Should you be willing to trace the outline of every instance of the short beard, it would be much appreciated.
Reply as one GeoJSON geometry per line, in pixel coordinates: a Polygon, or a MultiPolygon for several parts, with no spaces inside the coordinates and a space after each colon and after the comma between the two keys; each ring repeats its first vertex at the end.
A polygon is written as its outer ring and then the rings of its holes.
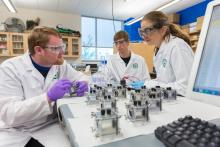
{"type": "Polygon", "coordinates": [[[54,65],[62,65],[64,62],[63,56],[62,58],[58,58],[54,65]]]}

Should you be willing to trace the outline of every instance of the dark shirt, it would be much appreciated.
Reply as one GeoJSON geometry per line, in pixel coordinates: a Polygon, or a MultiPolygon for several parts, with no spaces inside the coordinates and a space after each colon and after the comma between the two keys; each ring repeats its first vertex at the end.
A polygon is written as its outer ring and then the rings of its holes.
{"type": "Polygon", "coordinates": [[[30,55],[30,57],[32,62],[32,63],[37,70],[42,74],[45,79],[50,69],[50,67],[44,67],[40,65],[33,61],[33,59],[31,57],[30,55]]]}
{"type": "Polygon", "coordinates": [[[121,59],[125,62],[126,66],[127,66],[130,60],[131,56],[130,56],[126,58],[122,58],[121,56],[121,59]]]}

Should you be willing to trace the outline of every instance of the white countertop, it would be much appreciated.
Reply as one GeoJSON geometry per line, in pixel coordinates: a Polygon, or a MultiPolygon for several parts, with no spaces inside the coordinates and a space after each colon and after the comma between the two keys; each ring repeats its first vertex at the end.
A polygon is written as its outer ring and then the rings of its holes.
{"type": "Polygon", "coordinates": [[[80,147],[85,147],[98,145],[103,144],[110,142],[115,141],[134,136],[142,134],[146,134],[153,133],[155,129],[159,126],[164,125],[186,115],[191,115],[194,117],[198,117],[205,120],[210,120],[215,119],[220,117],[220,108],[209,104],[202,103],[198,101],[190,100],[186,98],[180,97],[176,100],[172,101],[164,101],[162,111],[149,112],[150,120],[147,122],[132,122],[125,117],[126,112],[125,103],[127,100],[120,99],[117,104],[121,117],[119,123],[121,133],[117,137],[116,135],[100,137],[95,137],[95,132],[92,132],[92,127],[94,127],[95,120],[91,116],[91,112],[96,112],[99,105],[89,105],[85,102],[86,98],[81,96],[81,98],[77,97],[78,98],[67,98],[62,100],[58,102],[58,105],[67,104],[73,114],[74,118],[67,119],[71,127],[70,129],[73,131],[75,136],[75,140],[80,147]]]}

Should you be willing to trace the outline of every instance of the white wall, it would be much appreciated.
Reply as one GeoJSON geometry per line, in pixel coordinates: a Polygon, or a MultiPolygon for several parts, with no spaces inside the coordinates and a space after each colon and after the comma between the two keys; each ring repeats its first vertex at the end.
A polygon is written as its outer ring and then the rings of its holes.
{"type": "MultiPolygon", "coordinates": [[[[47,11],[35,9],[17,8],[18,13],[10,13],[6,7],[2,6],[0,6],[0,23],[5,21],[8,17],[16,17],[22,19],[25,24],[26,24],[26,20],[33,20],[38,17],[40,18],[40,25],[44,26],[55,27],[56,27],[57,24],[61,24],[65,27],[73,29],[79,31],[81,31],[81,16],[78,14],[63,13],[52,11],[47,11]]],[[[0,60],[0,64],[7,58],[2,58],[1,56],[0,60]]],[[[73,62],[72,58],[71,60],[70,58],[69,62],[73,62]]]]}
{"type": "Polygon", "coordinates": [[[38,17],[40,18],[40,25],[48,26],[50,27],[54,27],[58,24],[62,24],[65,27],[80,31],[81,29],[81,16],[78,14],[63,13],[52,11],[47,11],[35,9],[17,8],[18,13],[10,13],[5,6],[0,6],[0,22],[4,22],[8,17],[17,17],[23,20],[26,25],[26,20],[33,20],[38,17]]]}

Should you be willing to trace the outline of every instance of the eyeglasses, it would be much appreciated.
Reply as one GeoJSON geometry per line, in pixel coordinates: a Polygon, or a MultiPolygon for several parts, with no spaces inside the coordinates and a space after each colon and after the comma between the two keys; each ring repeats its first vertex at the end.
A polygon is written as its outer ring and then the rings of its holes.
{"type": "Polygon", "coordinates": [[[51,50],[53,52],[59,53],[61,51],[65,52],[66,46],[66,44],[62,44],[62,45],[57,46],[49,45],[48,45],[44,48],[51,50]]]}
{"type": "Polygon", "coordinates": [[[139,28],[138,31],[139,34],[141,38],[143,38],[149,35],[155,30],[154,26],[150,26],[152,27],[139,28]]]}
{"type": "Polygon", "coordinates": [[[128,41],[126,41],[123,39],[124,40],[119,40],[114,42],[115,47],[116,46],[120,44],[124,44],[128,41]]]}

